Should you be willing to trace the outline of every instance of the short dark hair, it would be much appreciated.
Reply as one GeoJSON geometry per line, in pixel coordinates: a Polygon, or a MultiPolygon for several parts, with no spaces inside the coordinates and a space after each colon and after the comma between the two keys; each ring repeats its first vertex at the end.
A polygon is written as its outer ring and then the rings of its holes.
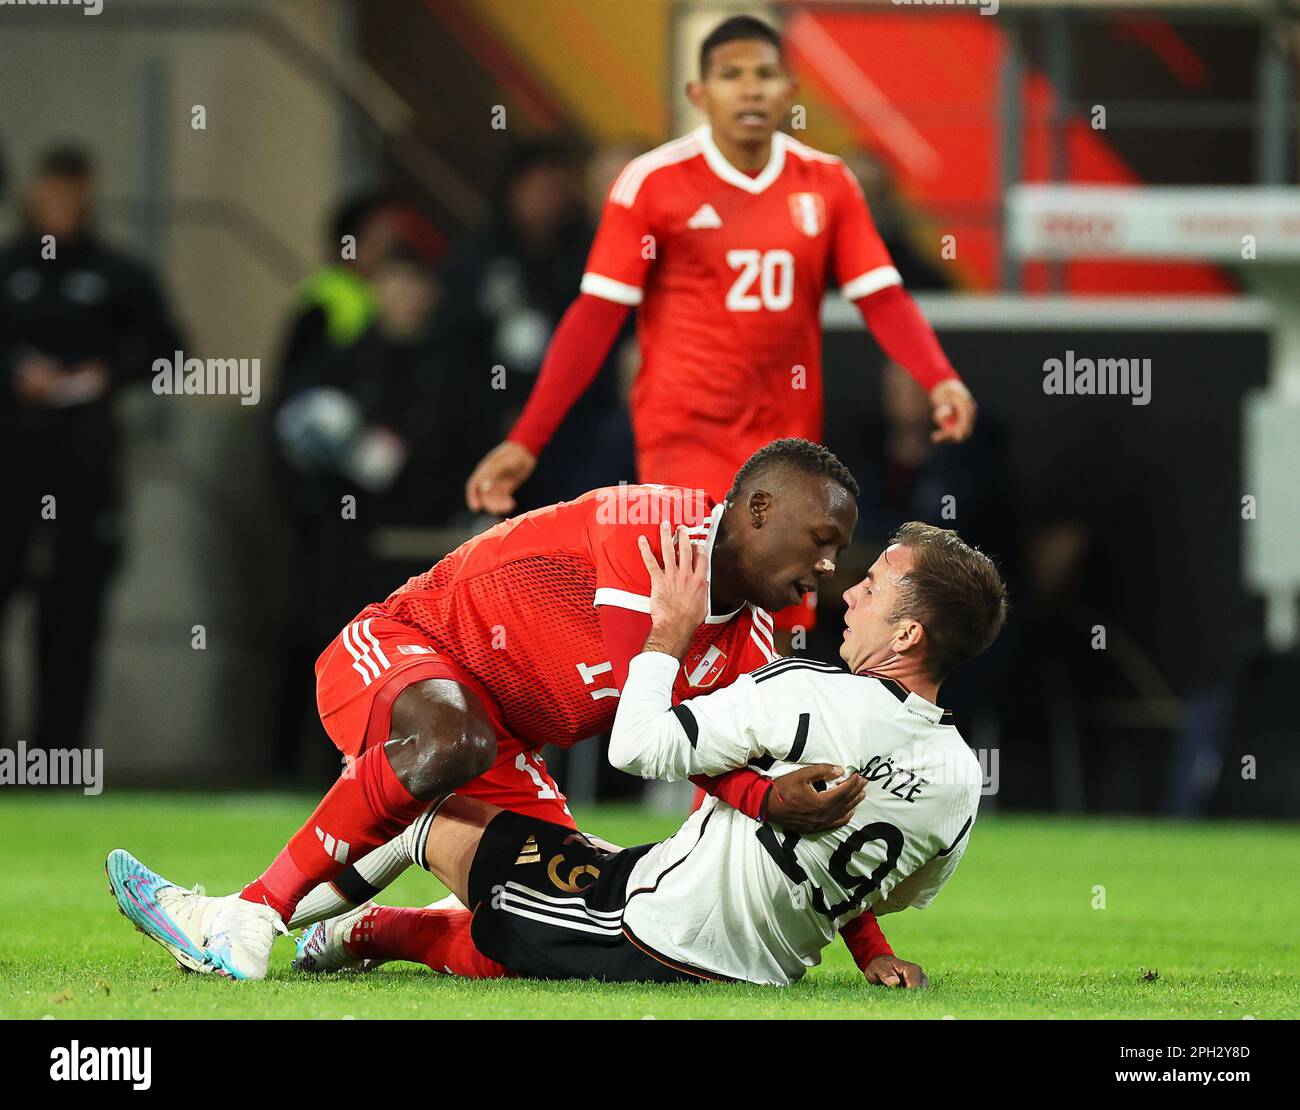
{"type": "Polygon", "coordinates": [[[699,71],[701,79],[707,75],[709,55],[716,48],[729,42],[745,40],[761,40],[774,46],[778,53],[782,54],[782,43],[779,33],[767,23],[755,17],[747,15],[737,15],[724,20],[702,42],[699,54],[699,71]]]}
{"type": "Polygon", "coordinates": [[[499,203],[503,203],[510,188],[520,179],[537,168],[550,168],[564,170],[572,170],[582,166],[584,151],[578,142],[562,135],[558,135],[526,140],[517,144],[508,151],[498,173],[495,192],[499,203]]]}
{"type": "Polygon", "coordinates": [[[1005,623],[1008,607],[1006,586],[996,566],[987,555],[962,540],[956,531],[914,521],[901,525],[888,542],[909,548],[914,554],[914,566],[900,581],[900,597],[890,622],[912,617],[925,628],[927,647],[924,668],[933,680],[942,681],[955,667],[979,655],[993,643],[1005,623]]]}
{"type": "Polygon", "coordinates": [[[75,143],[62,143],[49,148],[42,153],[37,164],[37,176],[85,181],[94,175],[94,159],[86,147],[75,143]]]}
{"type": "Polygon", "coordinates": [[[829,477],[855,498],[860,494],[860,487],[848,468],[826,447],[801,438],[790,437],[772,441],[752,454],[737,473],[726,498],[727,502],[734,502],[742,485],[772,468],[789,467],[809,474],[829,477]]]}
{"type": "Polygon", "coordinates": [[[383,254],[376,264],[377,271],[389,268],[397,268],[418,271],[422,277],[431,278],[436,276],[436,272],[428,257],[407,243],[400,242],[383,254]]]}
{"type": "Polygon", "coordinates": [[[387,208],[396,206],[399,202],[398,195],[393,191],[383,188],[366,191],[349,196],[339,204],[331,216],[329,233],[331,237],[327,247],[329,253],[337,254],[343,237],[350,235],[359,237],[366,223],[377,213],[387,208]]]}

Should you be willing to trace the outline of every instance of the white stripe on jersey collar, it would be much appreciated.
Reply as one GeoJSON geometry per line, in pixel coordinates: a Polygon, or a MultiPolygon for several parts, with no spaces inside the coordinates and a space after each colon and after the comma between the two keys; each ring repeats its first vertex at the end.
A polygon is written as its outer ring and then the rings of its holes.
{"type": "Polygon", "coordinates": [[[725,623],[737,615],[744,607],[744,603],[733,612],[723,615],[713,615],[713,609],[711,583],[712,571],[712,553],[718,532],[720,520],[726,506],[725,501],[716,505],[710,514],[709,533],[705,551],[707,560],[706,577],[709,587],[709,613],[706,617],[705,624],[718,624],[725,623]]]}
{"type": "Polygon", "coordinates": [[[778,130],[772,135],[770,156],[765,168],[755,177],[751,177],[731,164],[716,145],[709,124],[704,124],[694,133],[699,136],[706,162],[712,171],[725,182],[752,194],[760,194],[773,183],[780,174],[784,166],[787,142],[784,133],[778,130]]]}

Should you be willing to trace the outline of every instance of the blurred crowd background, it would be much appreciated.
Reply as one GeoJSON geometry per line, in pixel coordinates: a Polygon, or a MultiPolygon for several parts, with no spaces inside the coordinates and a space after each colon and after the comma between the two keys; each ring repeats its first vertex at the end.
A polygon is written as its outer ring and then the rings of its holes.
{"type": "MultiPolygon", "coordinates": [[[[1247,5],[1003,5],[997,15],[867,3],[760,5],[583,0],[299,0],[190,4],[109,1],[95,18],[68,8],[0,11],[0,212],[0,461],[5,743],[104,747],[107,785],[319,785],[337,773],[337,755],[315,720],[312,663],[349,617],[489,523],[464,508],[464,479],[522,409],[554,327],[575,294],[606,189],[627,160],[696,124],[678,96],[697,41],[717,19],[743,9],[785,21],[810,145],[842,155],[860,180],[894,259],[982,407],[975,437],[958,447],[931,445],[926,396],[882,355],[851,312],[826,309],[827,440],[862,483],[860,526],[804,651],[834,658],[844,589],[860,576],[893,528],[911,518],[955,527],[1002,564],[1013,594],[1013,620],[994,650],[945,685],[944,696],[998,783],[993,807],[1198,815],[1300,816],[1300,656],[1265,644],[1262,605],[1242,581],[1242,401],[1269,380],[1270,330],[1231,270],[1201,263],[1017,264],[1002,247],[1002,191],[1012,179],[1200,185],[1295,184],[1295,28],[1247,5]],[[1042,363],[1066,352],[1153,360],[1153,401],[1044,395],[1042,363]],[[157,395],[151,365],[180,351],[187,357],[260,360],[260,398],[157,395]],[[1101,295],[1229,297],[1242,311],[1122,315],[1086,307],[1101,295]],[[840,81],[845,57],[886,96],[898,118],[862,107],[840,81]],[[1261,130],[1262,104],[1284,109],[1280,157],[1261,130]],[[1087,126],[1087,104],[1126,102],[1102,133],[1087,126]],[[57,259],[42,257],[42,235],[57,237],[57,259]]],[[[523,489],[524,509],[635,477],[625,401],[638,361],[630,329],[523,489]]],[[[551,765],[576,802],[639,788],[577,749],[551,765]]]]}

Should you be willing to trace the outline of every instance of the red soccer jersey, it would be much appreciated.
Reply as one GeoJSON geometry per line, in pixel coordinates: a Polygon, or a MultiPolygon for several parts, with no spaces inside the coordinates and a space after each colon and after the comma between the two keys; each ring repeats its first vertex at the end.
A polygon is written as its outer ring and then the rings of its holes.
{"type": "MultiPolygon", "coordinates": [[[[871,219],[860,187],[840,159],[815,151],[780,132],[773,136],[770,162],[757,176],[748,176],[726,161],[706,126],[632,161],[613,183],[581,286],[583,292],[639,308],[638,331],[643,362],[631,399],[639,453],[654,455],[659,441],[680,441],[684,428],[705,451],[711,439],[724,441],[727,457],[742,460],[772,438],[788,435],[821,440],[822,402],[820,308],[829,278],[837,281],[845,297],[853,301],[901,281],[871,219]]],[[[654,473],[642,477],[699,485],[699,478],[654,473]]]]}
{"type": "MultiPolygon", "coordinates": [[[[687,525],[693,540],[707,544],[710,557],[722,508],[695,491],[664,486],[627,485],[594,490],[576,499],[510,518],[466,542],[425,573],[408,581],[374,610],[419,631],[478,680],[495,701],[507,726],[522,743],[568,745],[611,729],[619,695],[597,612],[598,605],[649,613],[649,579],[637,538],[646,534],[657,552],[661,519],[687,525]]],[[[675,693],[678,700],[724,685],[774,659],[771,615],[748,603],[733,613],[710,616],[694,637],[678,678],[675,693]]]]}

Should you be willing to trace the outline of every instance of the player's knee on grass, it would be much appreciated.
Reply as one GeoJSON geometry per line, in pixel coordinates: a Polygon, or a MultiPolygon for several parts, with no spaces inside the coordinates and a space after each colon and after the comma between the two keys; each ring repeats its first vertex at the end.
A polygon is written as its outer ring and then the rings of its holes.
{"type": "Polygon", "coordinates": [[[415,798],[432,800],[454,790],[490,769],[497,754],[496,734],[479,699],[472,691],[451,679],[434,679],[412,684],[399,694],[392,707],[390,738],[384,750],[398,779],[415,798]]]}

